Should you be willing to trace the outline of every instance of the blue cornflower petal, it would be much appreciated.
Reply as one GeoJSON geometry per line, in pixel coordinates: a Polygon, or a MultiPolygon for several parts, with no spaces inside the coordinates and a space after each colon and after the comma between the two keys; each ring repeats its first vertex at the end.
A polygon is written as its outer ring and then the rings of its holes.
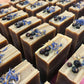
{"type": "Polygon", "coordinates": [[[2,50],[2,52],[6,51],[8,48],[7,46],[6,48],[2,50]]]}

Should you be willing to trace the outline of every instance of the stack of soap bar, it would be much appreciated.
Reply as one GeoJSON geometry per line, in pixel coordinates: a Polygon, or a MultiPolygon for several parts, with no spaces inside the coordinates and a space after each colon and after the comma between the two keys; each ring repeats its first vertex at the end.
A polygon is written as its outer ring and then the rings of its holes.
{"type": "Polygon", "coordinates": [[[72,5],[74,5],[72,4],[76,2],[76,0],[59,0],[56,4],[56,5],[61,7],[62,8],[62,12],[66,10],[68,10],[68,8],[72,5]]]}
{"type": "Polygon", "coordinates": [[[25,11],[24,13],[21,9],[21,11],[19,11],[9,14],[8,15],[1,18],[0,21],[0,25],[2,32],[5,37],[7,37],[7,38],[10,42],[11,37],[10,39],[10,35],[9,32],[8,27],[14,23],[27,17],[28,17],[28,15],[25,11]]]}
{"type": "Polygon", "coordinates": [[[9,71],[5,74],[3,74],[0,78],[1,78],[0,82],[2,83],[0,84],[40,84],[40,78],[39,71],[33,67],[30,63],[25,60],[19,64],[14,68],[13,69],[9,69],[9,71]]]}
{"type": "Polygon", "coordinates": [[[66,36],[61,34],[57,34],[56,37],[55,37],[51,40],[49,42],[45,43],[43,47],[39,48],[35,53],[36,62],[36,66],[39,70],[41,75],[41,77],[43,81],[46,80],[50,80],[51,78],[52,76],[53,78],[54,73],[58,71],[58,70],[63,64],[67,58],[67,56],[69,52],[71,46],[72,40],[72,39],[66,36]]]}
{"type": "Polygon", "coordinates": [[[49,20],[50,19],[54,16],[60,14],[61,10],[61,8],[57,6],[50,6],[46,8],[42,11],[36,14],[37,17],[42,19],[42,22],[48,22],[49,20]]]}
{"type": "Polygon", "coordinates": [[[47,80],[44,84],[50,84],[47,80]]]}
{"type": "Polygon", "coordinates": [[[42,44],[49,40],[50,39],[51,39],[55,36],[56,30],[54,27],[49,25],[50,24],[45,23],[43,24],[42,24],[39,26],[38,26],[35,28],[29,31],[21,36],[21,40],[24,52],[25,56],[27,60],[34,64],[35,62],[35,54],[34,54],[37,49],[42,46],[42,44]]]}
{"type": "Polygon", "coordinates": [[[69,53],[74,52],[75,48],[76,49],[81,45],[84,38],[84,16],[83,16],[78,19],[74,21],[73,22],[68,28],[66,28],[65,34],[73,39],[72,44],[71,52],[69,53]]]}
{"type": "Polygon", "coordinates": [[[0,73],[1,71],[0,75],[6,72],[7,70],[8,72],[8,69],[13,67],[20,63],[22,59],[21,52],[16,49],[15,47],[10,44],[9,44],[4,47],[0,49],[0,73]]]}
{"type": "Polygon", "coordinates": [[[56,4],[58,0],[46,0],[46,2],[48,2],[50,6],[52,5],[56,5],[56,4]]]}
{"type": "Polygon", "coordinates": [[[2,35],[0,33],[0,49],[8,44],[8,42],[6,38],[2,35]]]}
{"type": "Polygon", "coordinates": [[[67,11],[64,11],[64,12],[58,15],[59,16],[54,16],[54,19],[53,17],[50,21],[49,19],[49,24],[55,27],[56,27],[57,33],[61,32],[59,33],[65,33],[65,31],[66,27],[70,25],[73,21],[75,18],[75,14],[72,13],[67,11]]]}
{"type": "Polygon", "coordinates": [[[26,6],[30,5],[30,2],[27,0],[23,0],[25,1],[20,2],[17,4],[16,5],[17,8],[25,11],[26,6]]]}
{"type": "Polygon", "coordinates": [[[16,4],[25,0],[10,0],[10,2],[9,3],[15,7],[16,7],[16,4]]]}
{"type": "Polygon", "coordinates": [[[7,15],[8,14],[13,13],[11,12],[16,12],[18,10],[12,6],[11,6],[7,8],[4,8],[0,9],[0,18],[1,18],[7,15]]]}
{"type": "Polygon", "coordinates": [[[84,45],[83,43],[80,47],[72,56],[62,67],[59,71],[57,79],[56,84],[84,84],[84,45]]]}
{"type": "Polygon", "coordinates": [[[34,15],[32,16],[37,15],[35,14],[42,10],[48,6],[48,3],[44,1],[39,1],[35,2],[35,3],[30,5],[26,7],[26,10],[29,14],[30,16],[34,15]]]}
{"type": "Polygon", "coordinates": [[[20,38],[21,35],[31,29],[41,24],[41,20],[36,17],[32,16],[32,17],[27,18],[23,20],[19,21],[14,24],[10,26],[9,25],[9,30],[14,44],[19,50],[23,50],[22,49],[20,38]]]}
{"type": "Polygon", "coordinates": [[[74,13],[76,16],[76,18],[80,18],[79,17],[84,15],[84,1],[80,1],[80,2],[73,4],[73,6],[69,7],[69,11],[74,13]]]}
{"type": "Polygon", "coordinates": [[[1,4],[0,2],[0,9],[9,7],[9,4],[7,3],[3,3],[1,4]]]}

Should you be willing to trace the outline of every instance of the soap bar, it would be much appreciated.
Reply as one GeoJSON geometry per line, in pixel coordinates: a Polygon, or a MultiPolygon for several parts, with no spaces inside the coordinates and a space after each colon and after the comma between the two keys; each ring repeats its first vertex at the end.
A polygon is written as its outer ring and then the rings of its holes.
{"type": "Polygon", "coordinates": [[[46,0],[46,2],[48,2],[50,6],[52,5],[56,5],[56,4],[58,0],[46,0]]]}
{"type": "Polygon", "coordinates": [[[14,45],[20,50],[22,51],[22,48],[20,38],[21,35],[31,29],[32,29],[37,26],[41,24],[41,20],[36,17],[32,16],[32,17],[27,18],[23,20],[19,21],[14,24],[10,26],[9,27],[9,31],[11,35],[14,45]]]}
{"type": "Polygon", "coordinates": [[[50,84],[47,80],[44,84],[50,84]]]}
{"type": "Polygon", "coordinates": [[[53,26],[57,29],[57,33],[63,33],[64,35],[66,27],[70,25],[73,21],[75,18],[75,14],[72,13],[67,11],[64,11],[64,12],[56,16],[53,16],[55,17],[49,20],[49,24],[53,26]]]}
{"type": "Polygon", "coordinates": [[[1,71],[0,75],[1,75],[7,71],[8,71],[8,69],[13,67],[20,63],[22,59],[21,52],[14,47],[13,45],[9,44],[4,47],[0,49],[0,73],[1,71]]]}
{"type": "Polygon", "coordinates": [[[17,10],[15,7],[11,6],[7,8],[4,8],[0,9],[0,18],[1,18],[13,12],[16,12],[17,10]]]}
{"type": "Polygon", "coordinates": [[[3,80],[0,80],[2,82],[0,83],[7,84],[5,83],[10,84],[40,84],[40,78],[39,71],[32,66],[29,62],[26,61],[28,60],[25,60],[12,69],[8,69],[10,70],[5,74],[3,74],[0,78],[2,79],[3,77],[3,80]],[[6,80],[5,81],[5,79],[6,79],[6,80]]]}
{"type": "Polygon", "coordinates": [[[8,42],[6,38],[1,34],[0,35],[0,49],[8,44],[8,42]]]}
{"type": "Polygon", "coordinates": [[[35,54],[34,54],[36,50],[40,47],[47,41],[50,39],[51,39],[55,36],[56,30],[54,27],[49,25],[50,24],[45,23],[43,24],[42,24],[39,26],[38,26],[31,30],[27,32],[20,37],[21,39],[22,47],[23,45],[24,54],[27,60],[34,64],[35,64],[35,54]]]}
{"type": "Polygon", "coordinates": [[[54,16],[60,14],[61,10],[61,8],[57,6],[51,6],[47,7],[43,10],[35,15],[37,16],[37,17],[42,19],[42,22],[48,22],[49,20],[50,19],[54,16]]]}
{"type": "Polygon", "coordinates": [[[10,2],[9,3],[15,7],[16,7],[16,4],[25,0],[10,0],[10,2]]]}
{"type": "Polygon", "coordinates": [[[26,7],[26,12],[30,13],[29,14],[29,16],[35,16],[36,14],[37,13],[41,11],[47,7],[48,5],[48,3],[44,1],[39,1],[35,2],[35,3],[30,5],[26,7]]]}
{"type": "Polygon", "coordinates": [[[44,44],[45,45],[40,48],[35,52],[36,64],[37,69],[40,71],[42,81],[49,80],[53,77],[53,76],[63,64],[65,61],[69,52],[71,46],[72,40],[70,37],[63,35],[58,33],[53,39],[44,44]]]}
{"type": "Polygon", "coordinates": [[[62,12],[66,10],[68,10],[68,8],[72,5],[74,5],[72,4],[76,2],[76,0],[60,0],[55,4],[58,6],[62,8],[62,12]]]}
{"type": "Polygon", "coordinates": [[[73,4],[74,5],[69,7],[69,11],[74,13],[76,16],[76,18],[78,18],[82,16],[84,16],[84,1],[80,1],[80,2],[73,4]]]}
{"type": "Polygon", "coordinates": [[[17,3],[16,6],[19,10],[24,10],[25,12],[25,8],[29,5],[30,5],[30,2],[28,0],[24,0],[24,1],[17,3]]]}
{"type": "Polygon", "coordinates": [[[59,71],[58,74],[56,84],[84,84],[84,45],[83,43],[80,47],[71,57],[62,67],[59,71]]]}
{"type": "Polygon", "coordinates": [[[8,39],[9,42],[11,40],[8,27],[14,23],[27,17],[28,17],[28,15],[25,11],[24,13],[21,9],[21,11],[19,11],[9,14],[8,15],[1,18],[0,21],[0,26],[2,27],[0,27],[4,36],[8,39]]]}
{"type": "Polygon", "coordinates": [[[0,3],[0,9],[9,7],[10,5],[7,3],[0,3]]]}
{"type": "Polygon", "coordinates": [[[66,35],[73,39],[72,43],[71,52],[69,53],[72,53],[81,45],[84,38],[84,16],[83,16],[78,19],[74,21],[73,22],[71,25],[66,28],[65,35],[66,35]]]}

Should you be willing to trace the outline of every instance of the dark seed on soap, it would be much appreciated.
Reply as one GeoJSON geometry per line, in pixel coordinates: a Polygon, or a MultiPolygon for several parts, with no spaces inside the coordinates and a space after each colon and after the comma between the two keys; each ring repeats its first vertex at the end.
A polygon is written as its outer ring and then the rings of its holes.
{"type": "Polygon", "coordinates": [[[77,68],[81,66],[81,64],[79,60],[75,60],[74,63],[75,67],[77,67],[77,68]]]}
{"type": "Polygon", "coordinates": [[[6,20],[6,17],[3,17],[2,20],[6,20]]]}
{"type": "Polygon", "coordinates": [[[18,4],[23,5],[24,5],[24,2],[21,2],[18,4]]]}
{"type": "Polygon", "coordinates": [[[30,37],[30,33],[28,33],[27,32],[26,37],[30,37]]]}
{"type": "Polygon", "coordinates": [[[72,67],[72,63],[70,62],[68,62],[67,65],[68,67],[72,67]]]}
{"type": "Polygon", "coordinates": [[[34,36],[35,34],[35,32],[34,31],[29,35],[34,36]]]}
{"type": "Polygon", "coordinates": [[[74,27],[77,25],[74,23],[71,25],[74,27]]]}
{"type": "Polygon", "coordinates": [[[51,49],[48,45],[45,49],[45,51],[50,51],[51,49]]]}
{"type": "Polygon", "coordinates": [[[80,29],[80,25],[77,25],[76,28],[79,29],[80,29]]]}
{"type": "Polygon", "coordinates": [[[61,19],[60,15],[58,18],[57,16],[58,20],[62,20],[61,19]]]}
{"type": "Polygon", "coordinates": [[[54,21],[57,21],[59,19],[55,18],[54,17],[54,21]]]}
{"type": "Polygon", "coordinates": [[[33,39],[33,36],[30,36],[30,39],[33,39]]]}
{"type": "Polygon", "coordinates": [[[72,66],[72,72],[74,73],[78,73],[79,71],[79,69],[74,66],[73,68],[72,66]]]}
{"type": "Polygon", "coordinates": [[[47,56],[49,55],[49,52],[45,52],[44,55],[47,56]]]}
{"type": "Polygon", "coordinates": [[[16,0],[12,0],[10,1],[14,1],[16,0]]]}
{"type": "Polygon", "coordinates": [[[41,49],[39,53],[42,54],[46,53],[45,52],[45,49],[41,49]]]}

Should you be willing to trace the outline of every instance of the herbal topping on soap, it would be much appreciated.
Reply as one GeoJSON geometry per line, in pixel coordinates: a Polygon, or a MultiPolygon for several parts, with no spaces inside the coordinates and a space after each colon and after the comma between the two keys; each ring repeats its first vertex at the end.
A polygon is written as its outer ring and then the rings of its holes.
{"type": "Polygon", "coordinates": [[[26,32],[26,37],[30,37],[28,38],[33,39],[34,35],[35,37],[39,37],[46,34],[46,30],[32,29],[34,30],[32,30],[27,33],[26,32]]]}
{"type": "Polygon", "coordinates": [[[62,3],[66,2],[70,2],[72,0],[60,0],[58,1],[62,3]]]}
{"type": "Polygon", "coordinates": [[[6,16],[1,19],[3,20],[11,20],[18,16],[18,14],[17,13],[13,14],[11,14],[13,13],[9,14],[6,16]]]}
{"type": "Polygon", "coordinates": [[[19,21],[15,23],[15,25],[18,29],[19,28],[27,24],[28,25],[29,25],[33,22],[29,21],[23,20],[21,21],[19,21]]]}
{"type": "Polygon", "coordinates": [[[80,69],[84,67],[84,56],[80,57],[82,56],[77,56],[72,58],[74,59],[73,63],[69,62],[68,61],[67,66],[72,68],[72,72],[74,73],[78,73],[80,70],[80,69]]]}
{"type": "Polygon", "coordinates": [[[28,2],[30,1],[26,0],[22,2],[19,2],[20,5],[26,5],[30,3],[28,2]]]}
{"type": "Polygon", "coordinates": [[[51,7],[47,7],[47,8],[43,10],[43,13],[50,13],[55,12],[55,6],[49,6],[51,7]]]}
{"type": "Polygon", "coordinates": [[[72,25],[74,28],[79,29],[80,29],[80,27],[84,25],[84,19],[77,19],[79,20],[75,20],[72,25]]]}
{"type": "Polygon", "coordinates": [[[8,73],[1,76],[3,77],[0,77],[0,83],[3,84],[19,84],[20,78],[20,73],[15,73],[15,70],[9,69],[8,73]]]}
{"type": "MultiPolygon", "coordinates": [[[[62,44],[57,44],[59,43],[52,42],[51,44],[49,43],[50,44],[46,47],[40,50],[39,53],[42,55],[48,56],[50,51],[52,52],[53,51],[56,53],[54,54],[58,54],[60,51],[62,47],[62,44]]],[[[50,41],[49,40],[49,42],[50,42],[50,41]]],[[[48,43],[47,42],[47,44],[48,44],[48,43]]]]}
{"type": "Polygon", "coordinates": [[[1,61],[3,57],[5,54],[1,54],[4,52],[8,49],[8,47],[4,48],[6,49],[0,50],[0,64],[1,62],[1,61]]]}

